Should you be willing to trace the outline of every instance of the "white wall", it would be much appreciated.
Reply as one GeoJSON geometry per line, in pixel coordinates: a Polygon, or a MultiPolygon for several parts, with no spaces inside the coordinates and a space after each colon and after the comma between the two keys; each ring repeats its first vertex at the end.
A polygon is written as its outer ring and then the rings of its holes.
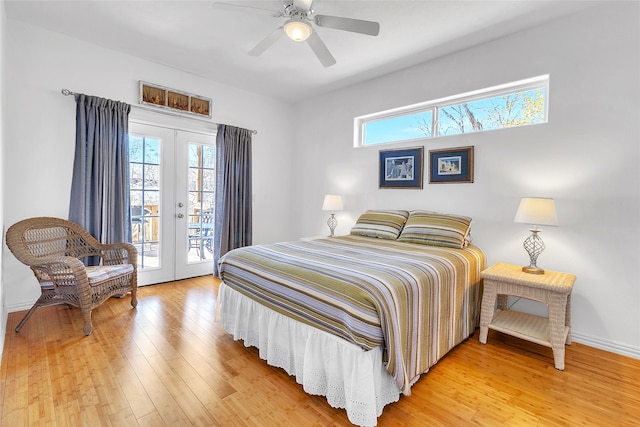
{"type": "MultiPolygon", "coordinates": [[[[489,264],[500,262],[528,265],[528,257],[521,245],[529,233],[526,225],[512,223],[520,198],[527,196],[555,197],[560,226],[545,228],[542,235],[548,247],[537,262],[543,268],[574,273],[578,275],[573,294],[573,328],[574,340],[640,358],[640,285],[638,279],[640,228],[640,103],[640,4],[636,2],[612,3],[527,31],[482,45],[346,89],[303,102],[295,108],[299,125],[295,138],[296,178],[293,189],[293,203],[303,211],[296,216],[298,236],[327,235],[326,214],[320,210],[324,193],[344,194],[346,211],[338,214],[338,233],[347,233],[359,214],[369,208],[427,209],[472,216],[474,243],[486,252],[489,264]],[[406,143],[401,146],[423,146],[427,150],[471,145],[475,146],[475,182],[471,184],[428,184],[427,173],[423,190],[378,190],[378,147],[353,149],[353,117],[550,73],[549,124],[406,143]]],[[[545,309],[523,300],[515,306],[534,313],[545,309]]]]}
{"type": "MultiPolygon", "coordinates": [[[[142,80],[213,98],[213,122],[231,124],[259,131],[253,138],[254,233],[254,243],[269,242],[289,237],[290,226],[289,192],[290,170],[270,167],[275,159],[284,164],[291,163],[291,137],[288,132],[291,107],[277,101],[209,81],[177,70],[161,66],[11,20],[2,23],[6,31],[4,78],[9,84],[4,86],[3,99],[10,108],[5,108],[3,120],[4,126],[4,221],[5,228],[24,218],[45,215],[67,218],[75,141],[75,100],[60,93],[62,89],[123,101],[135,105],[138,101],[138,81],[142,80]]],[[[18,262],[3,244],[5,256],[2,288],[9,311],[28,308],[39,295],[39,289],[30,270],[18,262]]],[[[193,121],[183,119],[185,128],[196,126],[193,121]]],[[[166,119],[165,115],[155,114],[158,120],[166,119]]]]}
{"type": "MultiPolygon", "coordinates": [[[[4,100],[5,74],[4,70],[6,62],[5,47],[6,43],[5,27],[6,29],[5,2],[0,2],[0,224],[4,224],[3,219],[3,206],[4,182],[3,178],[4,148],[4,108],[4,100]]],[[[4,338],[6,334],[6,326],[8,313],[6,308],[3,281],[4,274],[3,263],[3,251],[0,251],[0,354],[2,354],[4,343],[4,338]]],[[[4,242],[4,235],[5,227],[3,227],[1,236],[4,242]]]]}

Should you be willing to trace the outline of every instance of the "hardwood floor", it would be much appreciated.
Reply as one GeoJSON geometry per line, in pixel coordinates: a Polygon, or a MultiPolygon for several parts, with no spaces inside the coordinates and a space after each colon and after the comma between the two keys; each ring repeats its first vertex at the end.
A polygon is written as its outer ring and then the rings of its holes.
{"type": "MultiPolygon", "coordinates": [[[[297,383],[282,370],[270,367],[258,357],[257,351],[231,339],[214,319],[217,283],[211,276],[140,288],[138,308],[132,311],[128,298],[110,300],[93,312],[94,330],[91,336],[83,337],[80,310],[58,306],[38,309],[19,334],[12,331],[25,313],[10,313],[0,371],[0,420],[2,426],[321,426],[349,426],[344,410],[331,408],[323,397],[308,396],[297,383]]],[[[575,343],[567,347],[565,372],[554,369],[551,349],[526,342],[491,331],[486,346],[479,343],[476,335],[454,349],[413,387],[412,395],[386,407],[378,422],[378,426],[462,426],[466,425],[511,426],[640,425],[640,361],[606,352],[575,343]]]]}

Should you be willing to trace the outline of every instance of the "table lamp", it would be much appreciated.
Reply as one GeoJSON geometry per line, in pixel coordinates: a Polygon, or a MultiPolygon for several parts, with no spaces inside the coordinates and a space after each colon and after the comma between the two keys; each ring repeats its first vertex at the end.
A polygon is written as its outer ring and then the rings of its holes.
{"type": "Polygon", "coordinates": [[[337,221],[333,212],[343,210],[343,205],[342,196],[338,195],[325,195],[323,204],[322,209],[324,211],[332,211],[328,220],[327,223],[330,229],[330,236],[333,236],[335,229],[337,225],[337,221]]]}
{"type": "Polygon", "coordinates": [[[558,222],[554,200],[550,198],[522,198],[514,220],[517,223],[525,223],[533,225],[533,228],[529,230],[533,233],[524,241],[523,245],[530,257],[530,266],[522,267],[522,271],[533,274],[544,274],[544,270],[536,266],[538,256],[542,253],[545,248],[544,242],[538,234],[541,230],[537,229],[538,225],[546,225],[557,226],[558,222]]]}

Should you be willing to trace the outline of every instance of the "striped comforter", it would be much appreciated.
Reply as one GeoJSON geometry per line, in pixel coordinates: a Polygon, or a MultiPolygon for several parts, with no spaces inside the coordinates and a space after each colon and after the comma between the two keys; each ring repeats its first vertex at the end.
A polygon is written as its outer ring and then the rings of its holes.
{"type": "Polygon", "coordinates": [[[408,396],[414,382],[452,348],[473,333],[479,316],[480,272],[485,266],[485,254],[473,245],[461,250],[349,235],[340,237],[252,246],[231,251],[221,258],[219,264],[220,276],[226,285],[278,312],[337,336],[368,350],[380,345],[384,346],[387,370],[395,379],[401,391],[408,396]]]}

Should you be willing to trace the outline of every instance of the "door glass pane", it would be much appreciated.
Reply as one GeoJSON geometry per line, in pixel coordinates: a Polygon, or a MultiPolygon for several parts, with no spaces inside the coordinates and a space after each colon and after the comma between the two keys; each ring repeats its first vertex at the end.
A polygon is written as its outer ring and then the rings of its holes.
{"type": "Polygon", "coordinates": [[[189,217],[188,236],[189,249],[187,255],[189,263],[199,262],[213,259],[214,204],[215,194],[215,147],[202,144],[189,143],[188,199],[188,213],[189,217]]]}
{"type": "Polygon", "coordinates": [[[160,244],[159,235],[160,216],[159,212],[160,190],[160,140],[148,137],[129,135],[130,174],[130,196],[132,241],[138,252],[138,269],[159,267],[158,249],[160,244]]]}

